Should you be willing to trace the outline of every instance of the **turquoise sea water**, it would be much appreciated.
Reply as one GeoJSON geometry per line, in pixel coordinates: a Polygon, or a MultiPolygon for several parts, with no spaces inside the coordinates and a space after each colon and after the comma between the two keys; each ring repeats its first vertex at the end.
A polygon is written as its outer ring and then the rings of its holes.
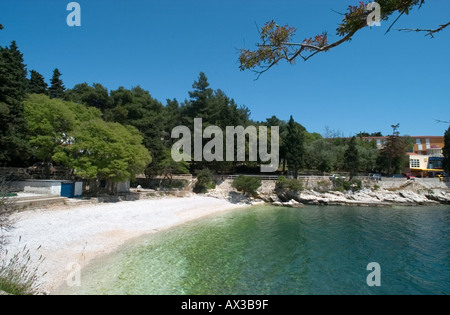
{"type": "Polygon", "coordinates": [[[450,207],[417,207],[381,208],[314,206],[299,209],[259,206],[212,216],[143,238],[125,247],[113,255],[99,260],[82,271],[82,287],[65,288],[64,294],[258,294],[450,294],[450,207]],[[366,280],[369,273],[367,265],[372,261],[380,264],[381,287],[368,287],[366,280]]]}

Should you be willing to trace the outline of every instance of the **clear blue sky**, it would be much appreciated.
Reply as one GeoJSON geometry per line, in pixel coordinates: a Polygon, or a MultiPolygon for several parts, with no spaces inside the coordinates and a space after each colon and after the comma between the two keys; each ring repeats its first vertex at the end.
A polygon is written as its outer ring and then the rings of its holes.
{"type": "MultiPolygon", "coordinates": [[[[255,0],[80,0],[82,27],[69,27],[66,23],[68,1],[56,0],[1,0],[0,5],[0,23],[6,27],[0,34],[0,45],[5,46],[15,39],[24,55],[28,70],[37,70],[49,81],[54,68],[59,68],[66,87],[71,88],[78,83],[101,83],[110,90],[123,86],[127,88],[140,85],[163,103],[168,98],[186,99],[200,71],[205,72],[213,89],[221,89],[239,104],[250,108],[253,120],[264,120],[273,115],[285,120],[291,115],[311,132],[323,133],[326,126],[340,131],[347,136],[361,131],[390,133],[392,124],[400,123],[400,133],[412,135],[442,135],[449,125],[436,123],[435,119],[450,120],[450,27],[431,39],[422,34],[393,31],[384,35],[389,23],[359,32],[352,41],[324,54],[319,54],[305,63],[299,60],[295,66],[284,64],[274,68],[255,81],[255,75],[250,71],[240,72],[238,62],[239,48],[253,48],[259,38],[256,26],[273,19],[280,24],[296,26],[298,41],[328,31],[332,41],[341,17],[330,9],[344,12],[347,6],[359,1],[315,0],[278,1],[255,0]]],[[[450,20],[450,0],[427,0],[423,7],[400,19],[395,27],[434,28],[450,20]]]]}

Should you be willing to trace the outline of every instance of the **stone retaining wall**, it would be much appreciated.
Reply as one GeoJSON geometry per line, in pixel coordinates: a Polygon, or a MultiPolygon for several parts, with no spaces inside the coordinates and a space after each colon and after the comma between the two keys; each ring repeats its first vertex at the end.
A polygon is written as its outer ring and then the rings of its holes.
{"type": "MultiPolygon", "coordinates": [[[[424,187],[430,189],[449,189],[450,187],[450,183],[443,182],[441,181],[437,178],[416,178],[414,182],[418,183],[424,187]]],[[[402,178],[384,178],[380,181],[376,182],[376,184],[382,188],[386,189],[389,188],[400,188],[405,185],[408,181],[402,178]]]]}

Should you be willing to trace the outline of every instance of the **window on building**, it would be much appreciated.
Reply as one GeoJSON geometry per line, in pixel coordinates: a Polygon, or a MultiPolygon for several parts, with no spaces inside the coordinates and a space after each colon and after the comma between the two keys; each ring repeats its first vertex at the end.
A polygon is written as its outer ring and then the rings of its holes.
{"type": "Polygon", "coordinates": [[[426,149],[430,149],[431,148],[430,143],[430,139],[428,138],[426,138],[426,149]]]}
{"type": "Polygon", "coordinates": [[[420,160],[416,159],[411,159],[410,162],[410,167],[413,168],[420,168],[420,160]]]}
{"type": "Polygon", "coordinates": [[[442,169],[443,167],[443,158],[441,158],[431,157],[429,160],[429,168],[432,169],[442,169]]]}
{"type": "Polygon", "coordinates": [[[376,141],[377,143],[377,147],[381,147],[382,146],[382,142],[381,139],[377,139],[376,141]]]}
{"type": "Polygon", "coordinates": [[[417,138],[416,141],[416,143],[418,147],[418,151],[422,151],[423,150],[422,143],[421,139],[419,138],[417,138]]]}
{"type": "Polygon", "coordinates": [[[441,157],[442,155],[442,149],[438,148],[433,148],[433,147],[429,149],[427,149],[427,155],[434,157],[441,157]]]}

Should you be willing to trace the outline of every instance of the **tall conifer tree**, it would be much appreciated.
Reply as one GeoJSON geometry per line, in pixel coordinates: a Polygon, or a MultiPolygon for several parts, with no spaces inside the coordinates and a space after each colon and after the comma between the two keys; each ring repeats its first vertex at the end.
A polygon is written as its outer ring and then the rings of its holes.
{"type": "Polygon", "coordinates": [[[186,108],[186,115],[182,115],[189,120],[187,122],[188,124],[192,123],[194,118],[199,118],[208,119],[205,116],[208,104],[207,103],[213,93],[213,89],[209,88],[209,83],[205,73],[201,72],[200,73],[198,80],[194,82],[193,86],[192,86],[194,90],[189,92],[189,95],[191,99],[189,103],[186,108]]]}
{"type": "Polygon", "coordinates": [[[49,89],[49,92],[50,98],[62,98],[64,97],[65,89],[63,82],[60,77],[62,75],[58,69],[53,70],[53,76],[51,80],[51,85],[49,89]]]}
{"type": "Polygon", "coordinates": [[[286,150],[286,158],[289,170],[293,173],[294,178],[297,179],[299,171],[303,167],[304,153],[305,152],[304,143],[305,140],[304,131],[301,125],[295,122],[292,115],[286,127],[286,136],[285,140],[286,150]]]}
{"type": "Polygon", "coordinates": [[[19,164],[27,159],[29,152],[29,146],[25,136],[27,132],[27,124],[24,118],[24,112],[23,101],[26,95],[27,81],[26,77],[27,71],[23,61],[23,56],[14,40],[9,47],[0,47],[0,164],[19,164]]]}
{"type": "Polygon", "coordinates": [[[444,171],[448,174],[450,174],[450,127],[449,127],[444,136],[444,144],[443,153],[444,157],[443,166],[444,171]]]}
{"type": "Polygon", "coordinates": [[[344,164],[345,162],[344,168],[348,171],[350,172],[350,179],[351,179],[355,176],[359,169],[359,159],[358,150],[356,144],[356,137],[352,137],[350,141],[347,149],[344,156],[344,164]]]}
{"type": "Polygon", "coordinates": [[[46,94],[48,86],[44,79],[44,77],[38,72],[34,70],[30,71],[31,76],[28,82],[28,88],[27,92],[31,94],[46,94]]]}

